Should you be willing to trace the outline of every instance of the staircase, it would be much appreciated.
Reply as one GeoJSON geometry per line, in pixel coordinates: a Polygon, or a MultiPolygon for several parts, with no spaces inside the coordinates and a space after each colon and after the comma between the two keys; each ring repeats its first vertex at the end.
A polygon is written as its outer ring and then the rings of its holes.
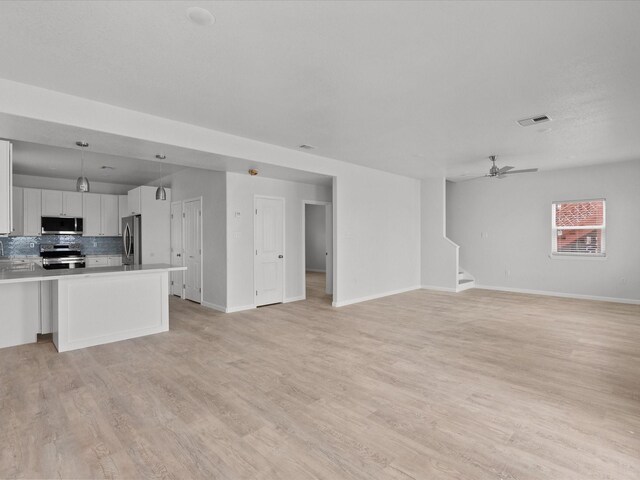
{"type": "Polygon", "coordinates": [[[467,272],[460,268],[458,272],[457,281],[456,292],[460,292],[475,287],[475,278],[467,272]]]}

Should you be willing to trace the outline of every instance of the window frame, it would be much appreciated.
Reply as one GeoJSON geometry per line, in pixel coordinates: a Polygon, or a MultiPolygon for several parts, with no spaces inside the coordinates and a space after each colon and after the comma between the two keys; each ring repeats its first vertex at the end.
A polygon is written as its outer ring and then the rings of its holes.
{"type": "Polygon", "coordinates": [[[606,256],[606,198],[592,198],[590,199],[570,200],[552,201],[551,206],[551,258],[563,257],[580,258],[605,258],[606,256]],[[556,226],[556,205],[559,204],[593,202],[596,201],[601,201],[603,205],[602,214],[602,226],[581,226],[569,228],[560,228],[556,226]],[[599,253],[575,252],[557,252],[557,234],[558,230],[597,230],[601,230],[601,247],[599,253]]]}

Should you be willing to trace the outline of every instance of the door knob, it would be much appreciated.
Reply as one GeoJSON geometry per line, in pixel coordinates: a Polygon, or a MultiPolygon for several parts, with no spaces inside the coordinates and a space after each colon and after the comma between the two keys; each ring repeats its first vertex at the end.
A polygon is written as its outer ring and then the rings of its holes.
{"type": "Polygon", "coordinates": [[[181,257],[181,254],[179,253],[175,256],[180,257],[181,257]]]}

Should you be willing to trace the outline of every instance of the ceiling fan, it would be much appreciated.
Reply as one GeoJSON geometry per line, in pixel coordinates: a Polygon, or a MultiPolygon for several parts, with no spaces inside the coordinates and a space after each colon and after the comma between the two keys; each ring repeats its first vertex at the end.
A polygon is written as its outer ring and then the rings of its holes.
{"type": "MultiPolygon", "coordinates": [[[[492,155],[488,157],[492,164],[489,173],[483,176],[484,177],[496,178],[501,179],[505,178],[507,175],[523,173],[531,173],[539,171],[537,168],[514,170],[514,166],[507,166],[500,168],[496,165],[496,155],[492,155]]],[[[481,177],[475,177],[467,180],[472,180],[478,178],[483,178],[481,177]]]]}
{"type": "Polygon", "coordinates": [[[492,165],[489,172],[485,177],[497,178],[501,179],[508,175],[520,173],[531,173],[539,171],[537,168],[528,169],[514,170],[512,166],[506,166],[499,169],[496,165],[496,157],[497,156],[493,155],[488,158],[492,161],[492,165]]]}

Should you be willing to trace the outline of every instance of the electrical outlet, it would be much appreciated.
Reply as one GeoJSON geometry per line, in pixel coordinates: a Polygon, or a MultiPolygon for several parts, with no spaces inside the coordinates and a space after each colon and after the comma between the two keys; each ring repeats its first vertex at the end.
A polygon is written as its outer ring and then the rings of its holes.
{"type": "Polygon", "coordinates": [[[29,244],[30,248],[35,248],[35,244],[34,242],[30,242],[29,244]]]}
{"type": "Polygon", "coordinates": [[[620,282],[621,284],[625,284],[627,283],[627,279],[625,277],[621,277],[623,278],[620,278],[620,282]]]}
{"type": "Polygon", "coordinates": [[[511,274],[510,270],[505,270],[505,276],[506,278],[510,277],[511,274]]]}
{"type": "Polygon", "coordinates": [[[97,247],[97,242],[94,241],[93,243],[93,247],[97,247]]]}

